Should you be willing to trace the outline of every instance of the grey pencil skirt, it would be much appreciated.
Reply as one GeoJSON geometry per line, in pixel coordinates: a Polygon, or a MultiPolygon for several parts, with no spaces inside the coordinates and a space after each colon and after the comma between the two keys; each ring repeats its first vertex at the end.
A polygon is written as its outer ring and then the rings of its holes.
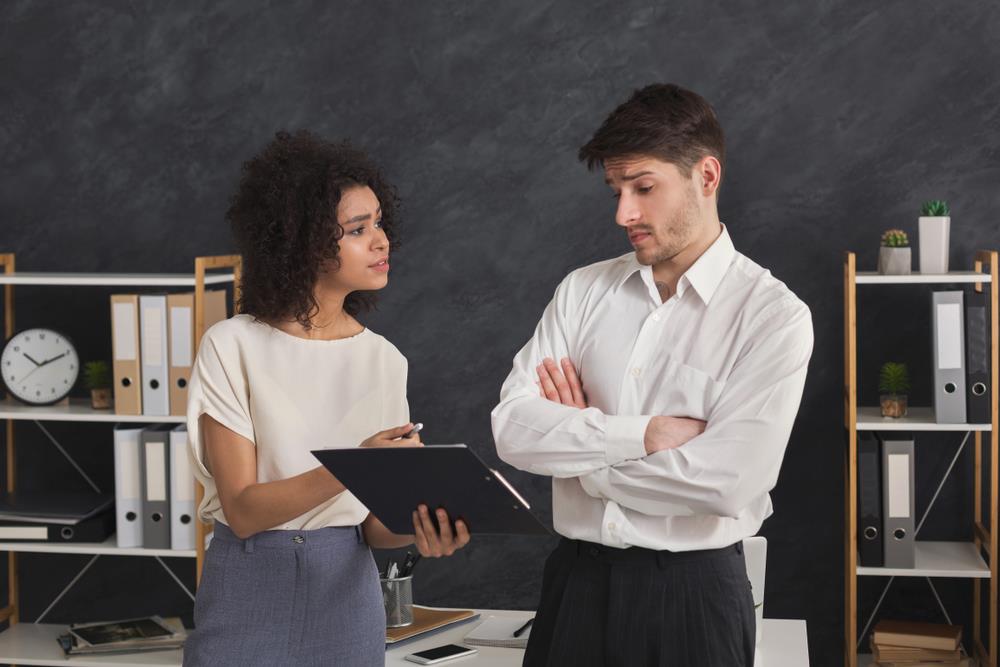
{"type": "Polygon", "coordinates": [[[357,527],[335,527],[303,531],[266,530],[243,541],[222,523],[215,524],[214,536],[206,552],[204,566],[194,608],[194,628],[184,645],[184,667],[255,666],[310,666],[383,667],[385,658],[385,616],[377,569],[372,554],[357,527]]]}

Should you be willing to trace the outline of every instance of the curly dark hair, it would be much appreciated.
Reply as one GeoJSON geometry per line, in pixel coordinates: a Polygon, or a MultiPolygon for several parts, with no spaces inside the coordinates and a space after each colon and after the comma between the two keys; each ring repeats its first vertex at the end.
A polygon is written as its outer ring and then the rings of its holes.
{"type": "MultiPolygon", "coordinates": [[[[358,185],[371,187],[381,206],[383,229],[393,250],[399,246],[395,229],[399,203],[397,193],[366,154],[346,142],[331,142],[303,129],[293,134],[282,131],[257,155],[243,164],[240,182],[226,215],[243,259],[243,269],[239,310],[260,320],[271,321],[293,318],[308,330],[319,308],[312,291],[326,262],[338,262],[339,242],[344,232],[336,219],[336,210],[344,190],[358,185]]],[[[343,309],[351,315],[374,308],[374,292],[356,291],[347,296],[343,309]]]]}

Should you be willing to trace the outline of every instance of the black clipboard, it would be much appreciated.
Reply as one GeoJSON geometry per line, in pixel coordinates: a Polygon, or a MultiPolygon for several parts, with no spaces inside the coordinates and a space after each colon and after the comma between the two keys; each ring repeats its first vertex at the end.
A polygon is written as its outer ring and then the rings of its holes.
{"type": "Polygon", "coordinates": [[[497,471],[491,469],[468,447],[460,444],[416,447],[354,448],[314,450],[313,454],[348,490],[395,534],[413,534],[412,512],[422,503],[432,511],[439,507],[446,509],[452,522],[462,518],[472,534],[493,534],[550,535],[550,531],[531,513],[529,505],[497,471]]]}

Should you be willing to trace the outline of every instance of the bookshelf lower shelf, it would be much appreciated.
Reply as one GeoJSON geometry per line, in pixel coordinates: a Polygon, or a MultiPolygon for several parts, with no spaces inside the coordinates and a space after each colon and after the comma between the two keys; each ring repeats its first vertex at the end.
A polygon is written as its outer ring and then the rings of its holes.
{"type": "Polygon", "coordinates": [[[23,665],[71,665],[75,667],[138,667],[161,666],[180,667],[182,663],[182,650],[177,650],[103,656],[75,656],[67,658],[57,642],[58,635],[65,633],[68,626],[55,624],[19,623],[0,633],[0,663],[23,665]]]}
{"type": "Polygon", "coordinates": [[[959,578],[990,578],[990,570],[973,542],[949,542],[917,541],[915,548],[915,568],[857,567],[858,576],[942,577],[959,578]]]}
{"type": "Polygon", "coordinates": [[[119,547],[116,542],[116,535],[112,536],[100,543],[76,542],[28,542],[0,541],[0,552],[56,553],[65,554],[81,554],[127,556],[148,556],[196,558],[196,550],[180,550],[119,547]]]}

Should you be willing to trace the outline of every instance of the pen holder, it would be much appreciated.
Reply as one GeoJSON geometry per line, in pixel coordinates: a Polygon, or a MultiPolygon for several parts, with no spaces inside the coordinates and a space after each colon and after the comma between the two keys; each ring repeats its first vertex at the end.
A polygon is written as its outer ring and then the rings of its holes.
{"type": "Polygon", "coordinates": [[[404,627],[413,624],[413,614],[412,575],[403,577],[391,578],[380,578],[386,616],[386,628],[392,628],[404,627]]]}

